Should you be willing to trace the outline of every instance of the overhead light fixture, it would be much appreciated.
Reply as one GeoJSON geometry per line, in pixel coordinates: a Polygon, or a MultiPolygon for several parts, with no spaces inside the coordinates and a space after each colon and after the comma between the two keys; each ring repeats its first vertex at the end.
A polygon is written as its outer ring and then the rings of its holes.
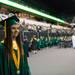
{"type": "Polygon", "coordinates": [[[55,17],[44,13],[37,10],[31,8],[27,6],[24,6],[14,2],[7,0],[0,0],[0,3],[6,4],[6,5],[14,7],[28,12],[41,16],[46,18],[51,19],[58,22],[65,24],[67,24],[67,22],[65,22],[65,21],[55,17]]]}

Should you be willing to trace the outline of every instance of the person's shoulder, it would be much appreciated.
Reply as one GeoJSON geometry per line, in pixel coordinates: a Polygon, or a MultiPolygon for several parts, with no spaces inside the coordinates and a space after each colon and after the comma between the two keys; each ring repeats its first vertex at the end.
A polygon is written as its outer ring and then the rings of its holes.
{"type": "Polygon", "coordinates": [[[1,55],[3,51],[3,47],[0,41],[0,55],[1,55]]]}
{"type": "Polygon", "coordinates": [[[3,47],[4,41],[1,41],[0,44],[0,49],[4,48],[3,47]]]}

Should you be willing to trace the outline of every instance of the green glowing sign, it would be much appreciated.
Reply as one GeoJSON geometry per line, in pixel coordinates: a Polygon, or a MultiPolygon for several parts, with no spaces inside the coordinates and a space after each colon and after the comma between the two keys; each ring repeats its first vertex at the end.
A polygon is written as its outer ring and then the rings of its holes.
{"type": "Polygon", "coordinates": [[[61,23],[66,23],[66,22],[58,18],[52,16],[44,13],[31,8],[27,6],[24,6],[14,2],[7,0],[0,0],[0,3],[2,3],[16,8],[29,12],[43,17],[54,20],[61,23]]]}

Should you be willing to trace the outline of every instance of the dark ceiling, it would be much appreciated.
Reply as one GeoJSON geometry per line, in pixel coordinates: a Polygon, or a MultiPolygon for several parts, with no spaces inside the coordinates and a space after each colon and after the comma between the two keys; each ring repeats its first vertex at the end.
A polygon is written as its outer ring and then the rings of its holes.
{"type": "Polygon", "coordinates": [[[46,13],[57,17],[67,21],[70,22],[71,22],[73,18],[75,15],[75,0],[11,0],[13,1],[17,1],[15,2],[21,3],[27,5],[28,5],[28,6],[41,11],[46,13]]]}
{"type": "MultiPolygon", "coordinates": [[[[29,0],[29,3],[31,1],[34,6],[35,4],[35,7],[39,7],[38,6],[42,9],[46,10],[50,11],[48,10],[53,10],[55,12],[60,13],[64,14],[62,13],[72,15],[75,13],[75,0],[35,0],[37,1],[33,0],[29,0]]],[[[26,0],[24,0],[24,1],[25,1],[26,0]]]]}
{"type": "Polygon", "coordinates": [[[47,13],[55,16],[61,18],[70,22],[73,18],[75,15],[75,0],[21,0],[24,1],[25,5],[27,2],[27,6],[28,4],[29,6],[39,10],[47,13]]]}

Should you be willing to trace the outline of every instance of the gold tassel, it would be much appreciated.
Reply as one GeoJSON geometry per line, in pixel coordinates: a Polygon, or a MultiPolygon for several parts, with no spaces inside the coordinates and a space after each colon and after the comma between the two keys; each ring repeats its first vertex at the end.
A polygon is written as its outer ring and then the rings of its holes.
{"type": "Polygon", "coordinates": [[[4,23],[4,27],[5,39],[6,37],[6,20],[4,23]]]}

